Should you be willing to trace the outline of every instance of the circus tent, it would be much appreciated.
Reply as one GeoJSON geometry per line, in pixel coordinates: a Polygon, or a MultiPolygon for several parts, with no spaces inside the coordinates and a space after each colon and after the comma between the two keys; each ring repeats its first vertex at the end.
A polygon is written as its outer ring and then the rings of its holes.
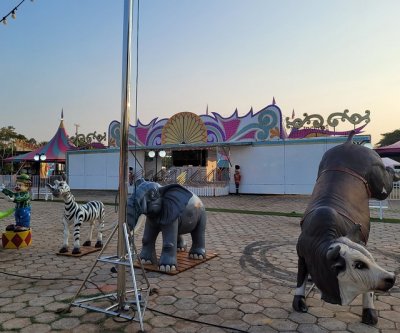
{"type": "Polygon", "coordinates": [[[398,141],[394,143],[393,144],[377,148],[373,149],[380,155],[387,155],[391,154],[396,155],[400,155],[400,141],[398,141]]]}
{"type": "Polygon", "coordinates": [[[46,154],[46,162],[64,163],[66,158],[66,151],[77,149],[73,144],[69,142],[68,137],[66,131],[64,127],[63,119],[61,119],[60,124],[57,131],[53,137],[48,143],[41,147],[31,152],[7,158],[4,162],[14,162],[31,161],[35,161],[34,156],[40,154],[46,154]]]}

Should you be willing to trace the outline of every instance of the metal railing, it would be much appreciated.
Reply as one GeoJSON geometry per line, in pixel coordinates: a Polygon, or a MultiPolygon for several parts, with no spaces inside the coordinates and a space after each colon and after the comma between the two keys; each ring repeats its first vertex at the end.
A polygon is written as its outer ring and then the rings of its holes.
{"type": "MultiPolygon", "coordinates": [[[[58,175],[50,176],[46,178],[41,178],[37,175],[32,175],[31,178],[32,183],[32,187],[38,187],[39,182],[41,187],[45,186],[48,183],[54,183],[55,178],[56,180],[62,180],[62,176],[58,175]]],[[[7,188],[13,188],[15,185],[17,176],[15,174],[13,175],[0,175],[0,184],[4,184],[7,188]]]]}
{"type": "Polygon", "coordinates": [[[393,184],[393,188],[391,193],[388,199],[391,200],[400,200],[400,181],[398,182],[394,182],[393,184]]]}
{"type": "Polygon", "coordinates": [[[206,173],[206,168],[202,167],[174,167],[167,170],[157,173],[157,181],[164,184],[178,183],[182,185],[189,186],[203,186],[208,185],[225,186],[229,184],[229,169],[224,169],[216,168],[212,170],[208,173],[206,173]]]}

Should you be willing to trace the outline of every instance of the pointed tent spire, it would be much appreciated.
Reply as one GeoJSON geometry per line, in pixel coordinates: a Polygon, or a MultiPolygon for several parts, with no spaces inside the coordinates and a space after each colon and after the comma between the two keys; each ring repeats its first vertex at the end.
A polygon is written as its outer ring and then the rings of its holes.
{"type": "Polygon", "coordinates": [[[62,107],[61,115],[61,119],[62,121],[64,117],[63,113],[63,109],[62,107]]]}
{"type": "Polygon", "coordinates": [[[208,105],[207,103],[206,111],[206,115],[208,115],[209,114],[208,105]]]}
{"type": "Polygon", "coordinates": [[[251,105],[250,112],[251,113],[253,113],[253,107],[251,105]]]}
{"type": "Polygon", "coordinates": [[[292,115],[292,119],[296,118],[295,117],[295,112],[293,108],[292,115]]]}
{"type": "Polygon", "coordinates": [[[273,95],[272,105],[275,105],[276,104],[274,96],[273,95]]]}

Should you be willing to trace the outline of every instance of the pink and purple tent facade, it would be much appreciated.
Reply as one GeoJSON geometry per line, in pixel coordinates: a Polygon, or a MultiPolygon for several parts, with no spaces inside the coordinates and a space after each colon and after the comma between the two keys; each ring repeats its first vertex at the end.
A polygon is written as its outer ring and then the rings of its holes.
{"type": "Polygon", "coordinates": [[[31,161],[35,161],[34,157],[38,154],[46,154],[46,162],[64,163],[66,158],[66,150],[75,150],[76,148],[73,144],[69,142],[67,134],[64,125],[63,120],[61,120],[59,127],[56,133],[50,141],[45,145],[35,150],[28,153],[15,156],[5,159],[5,162],[14,162],[31,161]]]}

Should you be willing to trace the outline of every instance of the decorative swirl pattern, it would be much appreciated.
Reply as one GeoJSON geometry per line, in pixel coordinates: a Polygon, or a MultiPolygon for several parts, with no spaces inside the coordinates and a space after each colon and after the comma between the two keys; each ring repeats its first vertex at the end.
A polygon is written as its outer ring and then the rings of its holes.
{"type": "Polygon", "coordinates": [[[292,121],[287,117],[286,120],[286,124],[287,128],[294,127],[292,128],[297,128],[297,129],[302,127],[306,124],[310,125],[312,120],[312,126],[315,128],[321,128],[324,124],[324,119],[321,115],[315,114],[307,115],[309,114],[305,113],[303,114],[304,118],[305,119],[297,118],[292,121]],[[315,118],[314,120],[312,119],[315,118]]]}
{"type": "MultiPolygon", "coordinates": [[[[129,144],[135,144],[139,147],[166,144],[194,143],[199,142],[206,143],[221,143],[262,141],[276,139],[283,139],[287,137],[282,125],[282,112],[278,106],[272,104],[255,113],[251,109],[245,116],[239,116],[236,109],[230,117],[223,117],[217,113],[199,116],[189,112],[178,113],[169,119],[154,119],[147,125],[138,122],[137,127],[130,126],[129,144]],[[138,135],[134,135],[136,130],[138,135]]],[[[324,119],[321,115],[304,113],[304,119],[298,118],[291,120],[286,117],[286,128],[293,128],[288,138],[303,138],[312,132],[313,136],[343,135],[348,132],[329,131],[329,126],[334,128],[342,121],[347,121],[354,125],[365,122],[363,126],[355,129],[357,133],[370,121],[370,111],[366,110],[364,116],[357,114],[349,115],[347,109],[342,113],[333,113],[327,119],[327,124],[324,123],[324,119]],[[306,131],[310,133],[302,133],[306,131]]],[[[109,142],[119,146],[120,142],[119,122],[113,121],[109,128],[109,142]]]]}
{"type": "Polygon", "coordinates": [[[106,135],[105,131],[102,136],[102,134],[96,134],[96,130],[95,132],[87,134],[86,136],[83,134],[77,134],[77,135],[70,138],[70,139],[74,144],[76,147],[80,147],[89,145],[93,142],[95,141],[100,143],[106,139],[106,135]]]}
{"type": "Polygon", "coordinates": [[[257,122],[252,122],[245,126],[239,129],[232,137],[230,141],[238,141],[246,139],[247,141],[249,138],[249,136],[253,136],[256,140],[261,141],[265,140],[270,139],[270,133],[273,128],[279,128],[279,123],[277,114],[274,109],[273,111],[267,107],[258,113],[257,122]]]}
{"type": "Polygon", "coordinates": [[[221,127],[216,125],[216,124],[209,122],[207,123],[205,123],[205,125],[207,129],[207,142],[225,142],[225,134],[221,127]]]}
{"type": "Polygon", "coordinates": [[[108,133],[108,138],[109,146],[119,147],[120,143],[120,123],[116,121],[112,121],[109,126],[108,133]]]}
{"type": "Polygon", "coordinates": [[[163,125],[159,124],[156,125],[158,126],[154,126],[152,130],[149,133],[146,140],[146,145],[149,146],[161,145],[161,139],[162,135],[163,125]]]}
{"type": "Polygon", "coordinates": [[[348,115],[349,111],[349,110],[345,109],[343,113],[339,113],[339,112],[331,114],[327,119],[327,123],[329,126],[336,127],[338,126],[339,122],[337,118],[341,118],[339,119],[343,122],[347,121],[354,125],[360,124],[364,120],[366,124],[370,122],[370,111],[368,110],[365,111],[365,115],[363,116],[359,114],[355,113],[350,116],[348,115]]]}
{"type": "Polygon", "coordinates": [[[304,118],[305,119],[297,118],[291,121],[289,117],[286,117],[286,127],[288,128],[301,129],[305,124],[310,125],[312,120],[312,127],[314,128],[325,129],[325,127],[330,126],[336,128],[339,124],[338,118],[343,122],[347,121],[354,125],[360,124],[361,122],[365,121],[365,125],[370,122],[370,111],[366,110],[364,116],[356,113],[349,116],[349,110],[345,109],[343,113],[339,112],[333,113],[328,116],[327,121],[327,125],[324,125],[324,119],[321,115],[315,114],[309,115],[306,113],[303,114],[304,118]]]}

